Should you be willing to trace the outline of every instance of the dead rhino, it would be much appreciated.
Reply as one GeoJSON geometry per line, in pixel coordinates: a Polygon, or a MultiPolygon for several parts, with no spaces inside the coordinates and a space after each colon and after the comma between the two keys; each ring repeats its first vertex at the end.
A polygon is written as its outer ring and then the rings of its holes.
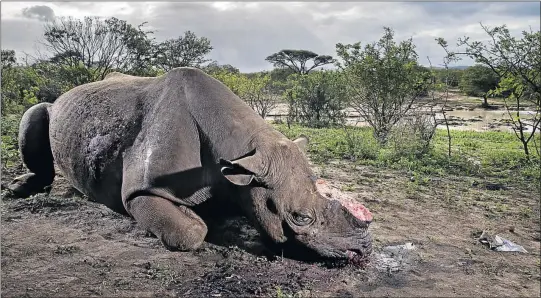
{"type": "Polygon", "coordinates": [[[309,141],[303,137],[291,142],[255,113],[251,108],[219,81],[194,68],[178,68],[158,77],[138,77],[115,73],[108,75],[104,80],[79,86],[60,96],[54,104],[43,103],[35,105],[25,112],[20,123],[19,142],[22,160],[30,172],[15,179],[8,187],[17,195],[23,197],[33,194],[52,184],[55,175],[53,160],[71,184],[91,199],[134,218],[140,226],[158,237],[168,249],[185,251],[199,248],[207,233],[207,222],[200,216],[204,209],[199,206],[214,206],[215,210],[232,208],[242,212],[260,232],[267,243],[292,250],[301,251],[301,255],[335,260],[367,257],[372,249],[369,221],[361,216],[356,217],[336,200],[328,200],[318,193],[315,183],[316,179],[301,148],[309,141]]]}

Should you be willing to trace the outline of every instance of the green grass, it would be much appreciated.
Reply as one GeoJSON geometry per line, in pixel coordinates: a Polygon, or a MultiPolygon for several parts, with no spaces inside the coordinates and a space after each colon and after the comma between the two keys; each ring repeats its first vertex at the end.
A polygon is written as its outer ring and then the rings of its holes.
{"type": "MultiPolygon", "coordinates": [[[[380,147],[372,136],[372,129],[368,127],[351,127],[346,130],[342,128],[309,128],[293,124],[289,130],[286,124],[274,124],[276,128],[290,138],[295,138],[304,133],[310,138],[309,155],[314,163],[323,164],[331,160],[349,159],[361,164],[411,171],[415,174],[439,176],[449,174],[464,175],[495,179],[501,182],[538,183],[541,178],[539,157],[532,157],[528,162],[526,158],[521,144],[513,133],[503,132],[497,132],[451,131],[452,141],[452,156],[448,159],[447,152],[447,136],[445,131],[438,129],[434,138],[429,152],[420,156],[410,152],[413,147],[408,144],[402,147],[394,145],[392,139],[388,146],[380,147]]],[[[8,115],[1,118],[1,154],[2,168],[5,169],[20,164],[20,160],[17,150],[17,132],[21,115],[8,115]]],[[[536,152],[532,144],[530,152],[536,152]]]]}
{"type": "Polygon", "coordinates": [[[20,160],[18,152],[18,138],[17,138],[20,119],[21,119],[22,115],[18,115],[10,115],[2,116],[1,121],[1,138],[0,149],[2,169],[8,168],[18,164],[20,160]]]}
{"type": "MultiPolygon", "coordinates": [[[[427,175],[444,175],[448,174],[463,175],[492,178],[504,182],[524,182],[529,183],[540,180],[540,159],[533,157],[529,162],[526,158],[521,144],[513,133],[499,132],[451,131],[452,143],[452,156],[448,159],[447,152],[447,136],[446,131],[438,129],[434,138],[429,152],[421,156],[399,152],[391,145],[380,147],[372,136],[372,128],[365,127],[348,128],[349,134],[353,136],[354,143],[348,142],[347,134],[343,128],[325,128],[321,129],[309,128],[296,125],[288,129],[287,125],[281,124],[273,125],[289,138],[295,138],[301,134],[305,134],[310,138],[309,155],[315,163],[323,164],[330,160],[349,159],[353,158],[361,164],[411,171],[427,175]]],[[[535,152],[532,144],[531,152],[535,152]]]]}

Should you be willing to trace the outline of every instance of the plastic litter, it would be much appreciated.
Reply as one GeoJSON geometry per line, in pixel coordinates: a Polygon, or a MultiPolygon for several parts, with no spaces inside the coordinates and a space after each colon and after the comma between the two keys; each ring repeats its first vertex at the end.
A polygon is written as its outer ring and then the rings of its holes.
{"type": "Polygon", "coordinates": [[[505,252],[515,252],[528,253],[523,247],[519,245],[497,235],[491,235],[484,230],[479,238],[479,241],[484,244],[488,244],[489,249],[496,251],[505,252]]]}

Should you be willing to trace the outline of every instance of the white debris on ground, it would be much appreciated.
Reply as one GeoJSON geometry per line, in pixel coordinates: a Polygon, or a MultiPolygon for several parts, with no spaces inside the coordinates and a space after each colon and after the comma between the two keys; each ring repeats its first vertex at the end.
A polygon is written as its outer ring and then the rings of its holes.
{"type": "Polygon", "coordinates": [[[377,270],[390,273],[395,272],[402,271],[406,269],[410,266],[413,261],[410,251],[417,249],[412,243],[406,243],[403,245],[397,245],[384,247],[379,253],[375,253],[373,257],[373,262],[377,270]]]}

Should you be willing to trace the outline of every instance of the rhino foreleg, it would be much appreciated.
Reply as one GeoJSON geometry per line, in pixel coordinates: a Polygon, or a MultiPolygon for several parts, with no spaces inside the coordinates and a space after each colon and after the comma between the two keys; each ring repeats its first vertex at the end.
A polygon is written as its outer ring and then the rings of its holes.
{"type": "Polygon", "coordinates": [[[167,199],[155,196],[139,196],[130,201],[126,206],[129,212],[142,228],[152,233],[159,238],[167,249],[171,250],[186,251],[195,250],[201,245],[204,240],[208,230],[207,226],[203,220],[194,212],[190,209],[184,206],[177,206],[167,199]]]}

